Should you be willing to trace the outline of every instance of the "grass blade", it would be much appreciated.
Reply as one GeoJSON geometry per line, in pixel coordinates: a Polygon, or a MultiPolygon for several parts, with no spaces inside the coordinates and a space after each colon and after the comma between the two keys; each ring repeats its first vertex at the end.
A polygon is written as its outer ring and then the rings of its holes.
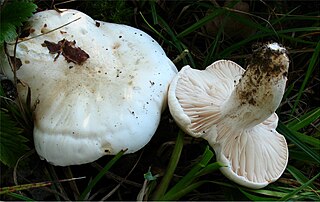
{"type": "Polygon", "coordinates": [[[298,132],[292,131],[295,136],[301,141],[306,143],[314,147],[313,149],[320,149],[320,140],[311,136],[298,132]]]}
{"type": "Polygon", "coordinates": [[[216,17],[226,12],[224,9],[220,8],[216,8],[211,14],[201,19],[197,22],[192,25],[184,30],[185,31],[180,32],[177,36],[177,38],[182,38],[198,29],[203,26],[207,23],[214,19],[216,17]]]}
{"type": "Polygon", "coordinates": [[[320,41],[318,41],[317,45],[313,54],[310,60],[308,68],[306,72],[306,74],[302,84],[297,95],[297,97],[295,100],[291,113],[292,114],[295,112],[296,108],[298,105],[300,101],[300,99],[306,87],[308,82],[311,77],[314,70],[319,60],[318,59],[320,51],[320,41]]]}
{"type": "MultiPolygon", "coordinates": [[[[188,35],[206,24],[207,23],[211,21],[218,16],[223,14],[227,12],[230,12],[225,8],[215,8],[212,12],[212,13],[201,19],[181,32],[177,35],[177,38],[182,38],[187,35],[188,35]]],[[[230,8],[234,7],[238,1],[233,1],[227,6],[230,8]]]]}
{"type": "Polygon", "coordinates": [[[25,190],[34,188],[38,188],[52,185],[53,184],[59,182],[65,182],[75,180],[82,179],[85,177],[78,177],[80,178],[62,179],[64,180],[52,181],[42,182],[36,183],[32,183],[19,185],[7,187],[4,187],[0,188],[0,195],[5,194],[7,194],[13,192],[25,190]]]}
{"type": "Polygon", "coordinates": [[[153,24],[155,25],[158,24],[157,14],[155,4],[155,0],[153,0],[149,1],[149,2],[151,9],[152,16],[153,20],[153,24]]]}
{"type": "Polygon", "coordinates": [[[290,149],[289,151],[290,159],[292,159],[296,160],[301,163],[310,164],[314,164],[314,159],[308,155],[305,155],[305,152],[301,151],[297,151],[297,150],[290,149]]]}
{"type": "Polygon", "coordinates": [[[107,163],[107,164],[98,174],[88,185],[81,195],[80,194],[79,200],[85,200],[88,194],[92,189],[98,182],[109,170],[120,158],[126,151],[127,150],[122,150],[107,163]]]}
{"type": "MultiPolygon", "coordinates": [[[[247,44],[252,41],[256,41],[255,40],[274,35],[274,33],[270,31],[271,32],[258,33],[235,44],[225,49],[219,53],[219,57],[222,58],[229,56],[230,54],[239,50],[239,49],[247,44]]],[[[320,30],[320,28],[318,27],[304,27],[300,28],[295,28],[283,30],[278,31],[279,38],[280,37],[282,37],[287,36],[283,34],[302,32],[319,32],[320,30]]],[[[297,39],[290,36],[288,36],[287,39],[293,40],[297,42],[306,42],[297,39]]],[[[313,42],[309,42],[307,43],[314,44],[314,42],[313,42]]]]}
{"type": "Polygon", "coordinates": [[[188,186],[183,189],[181,189],[177,192],[173,193],[169,195],[165,195],[161,200],[165,201],[169,201],[178,200],[182,197],[189,193],[190,192],[194,190],[205,183],[207,181],[200,181],[195,183],[194,183],[188,186]]]}
{"type": "Polygon", "coordinates": [[[150,24],[145,18],[143,14],[140,12],[140,15],[145,23],[146,23],[149,28],[161,38],[165,41],[169,43],[167,39],[159,32],[152,26],[150,24]]]}
{"type": "Polygon", "coordinates": [[[287,124],[287,127],[294,131],[297,131],[307,126],[313,122],[314,121],[320,118],[320,107],[319,107],[305,114],[299,118],[296,119],[287,124]]]}
{"type": "Polygon", "coordinates": [[[239,190],[249,199],[253,201],[274,201],[275,199],[276,198],[265,197],[257,196],[249,193],[245,191],[239,187],[239,190]]]}
{"type": "Polygon", "coordinates": [[[295,190],[285,196],[278,200],[281,201],[285,201],[293,197],[299,192],[307,187],[315,180],[320,176],[320,173],[317,174],[317,175],[312,178],[312,179],[305,183],[301,186],[295,190]]]}
{"type": "Polygon", "coordinates": [[[168,200],[168,198],[172,198],[171,196],[182,190],[184,190],[190,184],[198,177],[197,173],[202,169],[206,167],[206,166],[213,156],[213,152],[207,147],[201,159],[182,179],[165,194],[163,198],[160,198],[160,200],[168,200]]]}
{"type": "Polygon", "coordinates": [[[8,195],[15,198],[20,200],[23,201],[36,201],[28,197],[15,193],[9,193],[6,195],[8,195]]]}
{"type": "Polygon", "coordinates": [[[287,193],[279,191],[270,190],[262,189],[258,190],[245,188],[242,187],[240,188],[248,192],[256,193],[256,194],[268,196],[280,198],[285,196],[286,194],[287,196],[287,193]]]}
{"type": "MultiPolygon", "coordinates": [[[[299,171],[301,170],[299,170],[293,166],[289,165],[288,164],[287,169],[293,176],[296,180],[302,184],[307,182],[310,180],[299,171]]],[[[310,186],[312,189],[316,189],[316,187],[315,186],[311,184],[310,186]]]]}
{"type": "Polygon", "coordinates": [[[174,32],[170,27],[165,21],[166,20],[162,19],[159,15],[158,18],[158,19],[162,28],[166,31],[169,36],[170,36],[174,46],[178,49],[179,52],[181,52],[185,49],[182,46],[182,44],[177,38],[174,32]]]}
{"type": "Polygon", "coordinates": [[[309,147],[299,140],[291,130],[286,126],[282,123],[280,122],[279,121],[277,130],[282,134],[289,140],[297,146],[311,157],[319,164],[320,164],[320,155],[309,147]]]}
{"type": "Polygon", "coordinates": [[[173,175],[179,161],[183,146],[184,132],[183,132],[180,130],[177,137],[174,149],[172,153],[172,155],[166,171],[159,185],[154,193],[152,197],[152,200],[158,200],[163,197],[168,187],[173,175]]]}
{"type": "Polygon", "coordinates": [[[197,177],[199,177],[207,174],[217,170],[221,167],[222,167],[226,166],[220,162],[215,162],[213,163],[212,163],[208,165],[200,171],[197,173],[197,177]]]}
{"type": "Polygon", "coordinates": [[[23,128],[20,127],[17,123],[15,119],[10,114],[6,112],[1,109],[0,112],[0,149],[0,161],[4,164],[10,167],[13,167],[19,158],[29,150],[30,150],[27,144],[27,142],[30,140],[24,136],[23,132],[23,128]]]}
{"type": "Polygon", "coordinates": [[[212,63],[213,60],[214,62],[217,58],[217,52],[218,52],[217,50],[219,42],[221,39],[221,37],[223,33],[223,29],[219,29],[217,34],[215,38],[211,44],[211,46],[208,52],[208,53],[205,58],[204,62],[202,66],[203,67],[205,68],[206,67],[212,63]]]}

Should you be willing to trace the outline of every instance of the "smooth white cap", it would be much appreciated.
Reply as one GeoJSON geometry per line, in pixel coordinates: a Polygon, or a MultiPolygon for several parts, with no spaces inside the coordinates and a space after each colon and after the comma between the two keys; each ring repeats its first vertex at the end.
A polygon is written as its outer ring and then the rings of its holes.
{"type": "MultiPolygon", "coordinates": [[[[22,65],[17,72],[17,77],[31,88],[32,98],[32,103],[38,103],[34,112],[34,141],[36,150],[41,157],[53,164],[62,166],[87,163],[109,154],[113,155],[124,149],[128,149],[126,153],[131,153],[140,149],[148,143],[158,127],[161,113],[166,106],[168,85],[178,71],[158,43],[147,34],[135,28],[124,25],[95,21],[85,14],[75,10],[66,10],[59,14],[55,9],[37,13],[27,22],[31,31],[27,38],[36,37],[30,40],[22,41],[18,44],[16,57],[22,61],[22,65]],[[86,52],[90,57],[82,64],[69,63],[62,54],[54,60],[57,54],[50,54],[48,48],[41,45],[46,41],[57,43],[63,39],[76,42],[75,46],[86,52]],[[52,32],[48,32],[59,27],[60,28],[52,32]]],[[[8,75],[12,75],[10,67],[7,63],[3,71],[8,75]]],[[[25,97],[25,88],[19,85],[19,93],[25,97]]],[[[8,45],[9,54],[13,56],[13,45],[8,45]]],[[[2,63],[6,63],[6,59],[2,59],[2,63]]]]}

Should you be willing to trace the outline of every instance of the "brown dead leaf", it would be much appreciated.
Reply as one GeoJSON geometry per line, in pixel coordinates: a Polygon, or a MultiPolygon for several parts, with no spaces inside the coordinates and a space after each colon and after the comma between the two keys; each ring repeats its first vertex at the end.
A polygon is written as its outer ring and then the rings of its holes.
{"type": "Polygon", "coordinates": [[[60,40],[58,43],[50,42],[45,40],[43,44],[42,45],[43,47],[47,47],[49,51],[49,53],[53,54],[57,54],[57,55],[54,60],[55,61],[60,55],[61,54],[64,56],[68,63],[71,62],[72,62],[79,65],[83,64],[89,57],[89,55],[84,51],[80,48],[75,46],[76,42],[77,41],[69,41],[65,39],[62,39],[64,40],[60,40]]]}
{"type": "Polygon", "coordinates": [[[19,70],[22,65],[22,63],[20,59],[18,58],[16,58],[12,56],[10,56],[10,60],[12,65],[15,65],[16,70],[19,70]]]}

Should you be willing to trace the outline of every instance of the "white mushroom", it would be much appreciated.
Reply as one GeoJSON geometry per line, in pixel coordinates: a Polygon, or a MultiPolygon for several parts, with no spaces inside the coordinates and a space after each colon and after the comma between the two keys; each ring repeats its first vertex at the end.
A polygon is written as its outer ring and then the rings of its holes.
{"type": "Polygon", "coordinates": [[[276,131],[278,118],[275,112],[280,103],[284,92],[289,64],[289,59],[284,48],[275,43],[268,43],[255,50],[247,67],[246,71],[234,62],[226,60],[222,60],[215,62],[204,70],[196,70],[186,66],[177,74],[170,85],[168,99],[170,112],[179,126],[192,136],[205,138],[215,151],[218,161],[222,162],[227,166],[221,168],[222,173],[230,179],[241,185],[252,188],[261,188],[278,179],[286,167],[288,159],[288,150],[285,138],[276,131]]]}
{"type": "MultiPolygon", "coordinates": [[[[135,152],[147,144],[155,132],[159,123],[161,113],[166,106],[168,85],[178,71],[158,43],[144,32],[129,26],[95,21],[85,14],[75,10],[66,10],[61,13],[52,10],[37,13],[28,21],[28,28],[30,35],[26,38],[20,39],[17,47],[16,56],[23,64],[17,72],[17,77],[31,88],[32,98],[32,103],[37,103],[34,113],[34,142],[36,150],[40,156],[52,164],[61,166],[88,163],[108,154],[116,154],[121,150],[128,149],[126,153],[135,152]]],[[[12,79],[12,72],[8,64],[8,60],[2,57],[1,64],[6,75],[12,79]]],[[[22,97],[23,101],[26,97],[26,88],[19,84],[18,90],[22,97]]],[[[14,45],[7,45],[9,56],[13,56],[14,45]]]]}

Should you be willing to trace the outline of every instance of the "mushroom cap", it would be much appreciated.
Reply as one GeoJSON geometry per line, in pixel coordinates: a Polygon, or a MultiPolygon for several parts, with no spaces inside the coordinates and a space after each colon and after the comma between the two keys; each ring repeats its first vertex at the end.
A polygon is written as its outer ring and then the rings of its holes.
{"type": "MultiPolygon", "coordinates": [[[[169,83],[178,71],[158,43],[148,35],[140,30],[124,25],[95,21],[85,14],[75,10],[66,10],[61,13],[54,10],[50,10],[37,13],[28,21],[30,35],[19,42],[17,46],[16,57],[23,63],[17,72],[17,77],[31,88],[32,102],[36,107],[34,113],[34,141],[36,150],[41,157],[53,164],[62,166],[87,163],[109,154],[113,155],[126,148],[128,153],[135,152],[147,144],[157,129],[160,119],[161,112],[165,109],[167,102],[167,92],[169,83]],[[84,51],[90,57],[80,63],[67,60],[68,55],[62,52],[61,55],[49,53],[49,48],[43,46],[44,41],[57,44],[64,39],[74,43],[75,47],[84,51]]],[[[12,71],[6,59],[1,59],[4,73],[12,78],[12,71]]],[[[18,90],[24,101],[26,97],[26,87],[19,85],[18,90]]],[[[13,45],[7,45],[9,55],[13,56],[13,45]]],[[[81,57],[75,52],[75,57],[81,57]]]]}
{"type": "Polygon", "coordinates": [[[244,69],[232,61],[220,60],[212,64],[204,70],[193,69],[188,65],[184,66],[174,78],[170,84],[168,95],[168,102],[170,111],[177,124],[187,133],[192,136],[205,138],[206,135],[211,126],[215,124],[220,120],[221,114],[221,107],[231,93],[241,77],[244,71],[244,69]]]}
{"type": "MultiPolygon", "coordinates": [[[[218,60],[204,70],[199,70],[193,69],[189,66],[184,66],[172,81],[169,88],[168,99],[169,108],[172,115],[176,122],[185,132],[194,137],[200,137],[206,139],[216,152],[217,160],[227,165],[220,169],[224,175],[233,181],[239,184],[247,187],[256,189],[261,188],[278,179],[282,174],[286,167],[288,159],[288,153],[287,144],[285,138],[276,131],[278,121],[278,117],[274,112],[262,122],[252,127],[245,128],[238,123],[234,119],[237,114],[226,114],[226,104],[243,75],[245,70],[237,64],[231,61],[225,60],[218,60]]],[[[244,119],[248,116],[253,116],[260,112],[247,113],[243,111],[244,119]]],[[[238,106],[234,103],[235,108],[246,110],[246,107],[238,106]]],[[[279,82],[276,88],[284,88],[283,83],[279,82]]],[[[255,109],[254,107],[248,106],[249,109],[255,109]]]]}

